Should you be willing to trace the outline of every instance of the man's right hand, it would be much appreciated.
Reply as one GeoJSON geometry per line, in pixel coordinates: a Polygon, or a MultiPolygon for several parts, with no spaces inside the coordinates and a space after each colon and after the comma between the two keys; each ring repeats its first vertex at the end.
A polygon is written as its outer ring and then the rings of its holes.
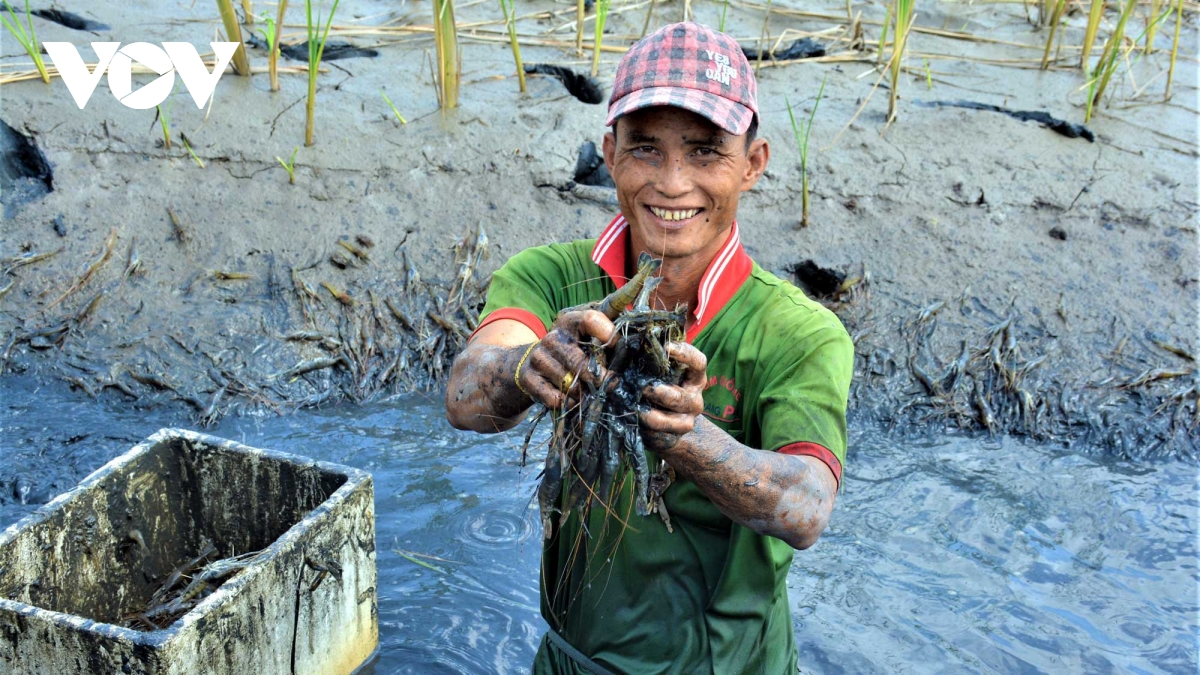
{"type": "Polygon", "coordinates": [[[576,399],[581,380],[597,387],[606,373],[602,368],[593,373],[589,368],[589,357],[579,345],[593,338],[607,344],[615,330],[614,325],[603,313],[595,310],[575,310],[560,313],[550,331],[530,351],[519,372],[520,387],[534,401],[556,410],[566,407],[569,400],[576,399]]]}
{"type": "Polygon", "coordinates": [[[528,326],[516,320],[504,319],[493,322],[478,330],[453,363],[447,385],[446,398],[447,419],[456,428],[487,433],[503,431],[515,427],[532,403],[541,403],[552,409],[562,409],[572,397],[567,392],[578,393],[578,380],[597,385],[597,379],[588,369],[588,357],[579,344],[594,338],[608,343],[615,329],[612,322],[599,311],[584,309],[565,311],[559,314],[549,332],[540,341],[528,326]],[[572,375],[570,387],[563,387],[568,372],[572,375]],[[520,362],[520,389],[516,384],[517,366],[520,362]]]}

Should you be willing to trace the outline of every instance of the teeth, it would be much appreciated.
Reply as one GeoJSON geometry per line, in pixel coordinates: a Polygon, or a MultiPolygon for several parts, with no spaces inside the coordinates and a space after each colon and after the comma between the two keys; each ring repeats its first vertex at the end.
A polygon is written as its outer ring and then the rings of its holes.
{"type": "Polygon", "coordinates": [[[666,221],[679,221],[688,219],[699,213],[700,209],[678,210],[668,210],[650,206],[650,210],[658,217],[666,221]]]}

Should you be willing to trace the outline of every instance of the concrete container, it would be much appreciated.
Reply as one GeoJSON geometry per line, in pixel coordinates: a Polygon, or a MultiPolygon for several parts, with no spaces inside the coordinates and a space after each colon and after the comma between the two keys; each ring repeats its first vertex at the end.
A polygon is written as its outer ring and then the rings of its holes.
{"type": "Polygon", "coordinates": [[[244,675],[351,673],[373,654],[378,642],[373,484],[367,472],[248,446],[184,430],[161,430],[0,535],[0,672],[22,674],[102,673],[244,675]],[[264,554],[164,630],[144,631],[121,626],[128,615],[145,611],[151,596],[173,570],[198,554],[204,541],[214,542],[221,558],[266,548],[264,554]]]}

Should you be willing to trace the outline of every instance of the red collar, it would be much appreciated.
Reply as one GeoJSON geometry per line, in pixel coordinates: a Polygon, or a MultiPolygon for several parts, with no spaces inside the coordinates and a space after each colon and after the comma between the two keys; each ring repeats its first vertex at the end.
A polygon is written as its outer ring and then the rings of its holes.
{"type": "MultiPolygon", "coordinates": [[[[697,320],[688,331],[687,340],[692,341],[707,324],[727,303],[750,275],[753,263],[741,244],[738,224],[735,220],[724,244],[710,263],[700,281],[697,306],[693,312],[697,320]]],[[[598,239],[592,253],[592,260],[608,274],[616,286],[621,287],[627,280],[625,274],[628,245],[628,224],[623,215],[618,215],[605,229],[598,239]]]]}

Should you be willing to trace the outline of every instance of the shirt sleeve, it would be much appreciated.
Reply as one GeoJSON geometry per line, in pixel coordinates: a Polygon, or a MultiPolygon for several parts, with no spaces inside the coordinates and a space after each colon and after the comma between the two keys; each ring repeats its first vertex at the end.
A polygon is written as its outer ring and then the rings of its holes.
{"type": "Polygon", "coordinates": [[[846,411],[853,366],[853,343],[839,320],[825,309],[810,321],[780,339],[781,348],[785,352],[768,373],[766,383],[760,398],[763,448],[790,454],[815,456],[828,464],[840,486],[847,448],[846,411]]]}
{"type": "Polygon", "coordinates": [[[525,249],[511,257],[492,277],[480,322],[475,332],[492,322],[502,319],[511,319],[519,321],[531,329],[539,339],[547,333],[557,313],[557,305],[560,300],[558,291],[562,286],[562,274],[558,259],[563,256],[548,246],[525,249]]]}

